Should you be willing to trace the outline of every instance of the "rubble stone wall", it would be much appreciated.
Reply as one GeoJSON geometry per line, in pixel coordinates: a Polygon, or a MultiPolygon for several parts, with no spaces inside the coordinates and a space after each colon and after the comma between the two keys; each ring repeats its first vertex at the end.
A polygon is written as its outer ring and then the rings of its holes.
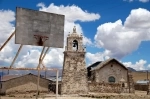
{"type": "Polygon", "coordinates": [[[115,84],[107,83],[98,83],[94,82],[96,83],[88,83],[88,86],[89,90],[88,88],[89,92],[94,92],[107,93],[120,93],[121,91],[121,84],[119,84],[113,83],[115,84]]]}
{"type": "Polygon", "coordinates": [[[88,91],[87,75],[87,71],[85,65],[84,57],[78,57],[83,54],[85,53],[66,53],[70,55],[67,56],[66,54],[65,59],[64,65],[62,78],[61,89],[61,94],[80,94],[87,93],[88,91]]]}

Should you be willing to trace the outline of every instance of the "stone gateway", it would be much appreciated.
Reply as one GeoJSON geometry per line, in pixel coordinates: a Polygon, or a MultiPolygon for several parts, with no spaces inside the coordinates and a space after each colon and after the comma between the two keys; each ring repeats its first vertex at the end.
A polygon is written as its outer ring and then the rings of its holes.
{"type": "Polygon", "coordinates": [[[67,38],[67,46],[65,47],[64,56],[63,71],[62,76],[61,93],[62,94],[84,94],[88,92],[87,74],[87,72],[85,60],[85,48],[83,46],[83,36],[76,33],[76,29],[74,26],[73,31],[73,33],[69,34],[67,38]]]}

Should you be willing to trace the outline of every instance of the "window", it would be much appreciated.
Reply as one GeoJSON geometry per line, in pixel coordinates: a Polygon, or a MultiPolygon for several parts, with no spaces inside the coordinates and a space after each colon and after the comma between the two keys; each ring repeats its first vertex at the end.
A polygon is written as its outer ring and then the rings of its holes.
{"type": "Polygon", "coordinates": [[[112,76],[111,76],[107,79],[109,80],[107,81],[112,83],[113,82],[114,83],[115,82],[115,78],[112,76]]]}

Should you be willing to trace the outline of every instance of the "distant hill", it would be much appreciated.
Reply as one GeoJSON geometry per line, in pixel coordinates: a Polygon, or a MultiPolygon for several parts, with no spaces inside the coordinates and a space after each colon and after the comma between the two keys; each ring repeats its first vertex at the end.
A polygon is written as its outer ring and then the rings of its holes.
{"type": "Polygon", "coordinates": [[[136,70],[130,67],[126,67],[129,68],[127,69],[133,72],[136,72],[136,70]]]}
{"type": "MultiPolygon", "coordinates": [[[[3,76],[8,74],[11,75],[23,75],[31,73],[35,75],[38,75],[38,71],[36,70],[9,70],[9,74],[8,71],[5,71],[1,72],[0,70],[0,76],[2,76],[3,74],[3,76]]],[[[40,70],[40,75],[45,76],[45,73],[47,77],[52,76],[56,76],[56,71],[46,71],[46,72],[42,70],[41,72],[40,70]]],[[[62,69],[58,69],[59,71],[59,76],[62,76],[62,69]]]]}
{"type": "Polygon", "coordinates": [[[150,72],[150,70],[139,70],[141,71],[137,71],[140,72],[150,72]]]}

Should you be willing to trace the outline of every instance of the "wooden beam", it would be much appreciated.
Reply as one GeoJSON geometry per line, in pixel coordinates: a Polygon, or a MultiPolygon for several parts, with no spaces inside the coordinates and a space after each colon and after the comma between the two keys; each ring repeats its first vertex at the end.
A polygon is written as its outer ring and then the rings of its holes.
{"type": "Polygon", "coordinates": [[[45,46],[44,46],[41,53],[39,58],[39,62],[40,62],[44,52],[45,48],[45,46]]]}
{"type": "MultiPolygon", "coordinates": [[[[39,70],[36,68],[13,68],[13,67],[11,68],[7,67],[2,67],[1,65],[0,70],[9,70],[7,69],[12,70],[39,70]]],[[[55,68],[44,68],[46,69],[40,68],[40,70],[44,70],[53,71],[57,71],[59,69],[55,68]]]]}
{"type": "Polygon", "coordinates": [[[15,34],[15,30],[11,35],[1,47],[0,50],[1,51],[8,42],[9,40],[10,42],[10,40],[13,36],[15,34]]]}
{"type": "Polygon", "coordinates": [[[42,63],[44,62],[41,63],[43,67],[41,68],[44,69],[46,68],[44,64],[42,63]]]}
{"type": "Polygon", "coordinates": [[[37,67],[37,69],[40,68],[41,60],[43,54],[45,49],[45,46],[44,46],[40,55],[39,59],[39,63],[37,67]]]}
{"type": "Polygon", "coordinates": [[[42,58],[41,57],[41,62],[42,64],[43,60],[45,57],[50,47],[48,47],[45,52],[42,58]]]}
{"type": "Polygon", "coordinates": [[[11,69],[16,59],[20,52],[20,50],[21,50],[23,45],[21,44],[19,48],[15,57],[13,60],[13,61],[10,66],[11,69]]]}
{"type": "Polygon", "coordinates": [[[59,71],[57,69],[56,74],[56,99],[58,99],[58,83],[59,71]]]}
{"type": "Polygon", "coordinates": [[[37,67],[38,72],[37,85],[37,90],[36,99],[38,99],[39,91],[39,82],[40,78],[39,80],[40,72],[40,66],[42,62],[41,58],[42,58],[43,53],[45,49],[45,45],[42,50],[41,54],[39,58],[39,63],[37,67]]]}

